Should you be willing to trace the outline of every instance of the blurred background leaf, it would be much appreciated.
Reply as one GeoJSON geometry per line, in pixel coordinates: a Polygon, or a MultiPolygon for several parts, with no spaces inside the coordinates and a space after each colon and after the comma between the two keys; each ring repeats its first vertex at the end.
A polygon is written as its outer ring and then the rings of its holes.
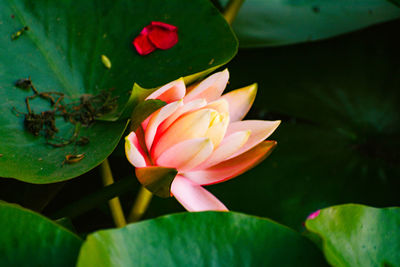
{"type": "Polygon", "coordinates": [[[82,247],[77,266],[193,266],[326,266],[322,256],[316,247],[308,240],[297,233],[283,226],[269,220],[236,213],[218,212],[204,212],[202,213],[187,213],[172,215],[129,225],[121,229],[105,230],[90,234],[82,247]]]}
{"type": "Polygon", "coordinates": [[[0,202],[0,266],[74,266],[77,259],[82,240],[76,235],[55,223],[40,215],[16,205],[0,202]]]}
{"type": "MultiPolygon", "coordinates": [[[[233,24],[233,27],[238,36],[241,47],[259,47],[285,45],[290,44],[313,41],[327,38],[364,28],[374,24],[392,20],[400,17],[400,9],[395,6],[387,0],[339,0],[335,1],[321,0],[246,0],[233,24]]],[[[399,0],[391,0],[395,2],[399,0]]]]}
{"type": "MultiPolygon", "coordinates": [[[[69,101],[77,101],[82,94],[98,94],[103,90],[110,91],[117,97],[119,109],[123,108],[129,97],[130,92],[135,82],[146,88],[154,88],[183,76],[194,79],[194,74],[209,70],[227,62],[235,55],[237,48],[237,41],[228,24],[208,0],[198,0],[190,1],[174,0],[166,2],[160,0],[138,1],[124,1],[101,0],[78,2],[70,0],[62,1],[45,1],[12,0],[0,2],[0,100],[1,123],[0,134],[0,176],[16,178],[23,181],[34,183],[50,183],[70,179],[88,171],[103,161],[115,148],[124,130],[126,122],[109,123],[99,122],[81,130],[81,135],[89,138],[90,142],[85,148],[72,145],[57,149],[45,144],[44,138],[38,138],[24,130],[22,113],[18,118],[12,108],[20,112],[26,113],[25,98],[32,94],[13,86],[16,80],[30,77],[38,91],[55,91],[64,93],[69,101]],[[179,28],[179,43],[167,51],[158,50],[145,57],[139,56],[131,43],[135,36],[152,21],[161,21],[175,25],[179,28]],[[63,164],[66,155],[84,154],[85,156],[78,164],[63,164]],[[100,59],[103,54],[109,58],[112,64],[111,69],[106,68],[100,59]],[[30,27],[13,41],[11,36],[25,26],[30,27]]],[[[57,135],[67,138],[73,134],[74,127],[59,118],[56,122],[60,131],[57,135]]],[[[48,102],[35,99],[32,108],[37,113],[51,109],[48,102]]]]}
{"type": "Polygon", "coordinates": [[[387,0],[390,2],[400,7],[400,0],[387,0]]]}
{"type": "Polygon", "coordinates": [[[316,240],[321,241],[322,248],[329,263],[333,266],[341,267],[388,266],[400,266],[400,234],[399,230],[400,222],[400,208],[394,208],[378,209],[360,205],[349,204],[347,205],[335,206],[321,210],[319,215],[315,218],[306,220],[306,226],[312,235],[315,235],[316,240]]]}
{"type": "Polygon", "coordinates": [[[287,47],[242,51],[229,67],[231,72],[231,88],[239,88],[245,82],[259,81],[259,95],[249,117],[265,119],[280,119],[284,121],[271,138],[278,141],[278,147],[267,160],[257,168],[226,185],[218,185],[215,193],[233,209],[272,218],[298,229],[307,214],[317,209],[336,204],[352,202],[368,204],[374,206],[387,206],[400,205],[400,200],[396,188],[400,187],[400,156],[399,152],[400,138],[400,54],[398,49],[400,42],[395,35],[400,23],[398,21],[327,41],[287,47]]]}

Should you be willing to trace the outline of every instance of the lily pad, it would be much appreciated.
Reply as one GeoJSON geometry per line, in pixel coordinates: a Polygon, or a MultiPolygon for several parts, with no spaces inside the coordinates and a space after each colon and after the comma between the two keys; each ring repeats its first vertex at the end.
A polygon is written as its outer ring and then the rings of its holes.
{"type": "Polygon", "coordinates": [[[77,266],[230,266],[326,266],[321,254],[311,242],[297,233],[272,221],[236,213],[221,212],[204,212],[202,213],[187,213],[172,215],[129,225],[120,229],[98,231],[88,236],[81,250],[77,266]]]}
{"type": "MultiPolygon", "coordinates": [[[[392,20],[400,17],[400,10],[395,6],[386,0],[347,0],[337,1],[315,0],[305,0],[301,1],[295,0],[246,0],[233,24],[233,27],[239,38],[241,47],[256,47],[275,46],[314,41],[331,37],[364,28],[374,24],[392,20]]],[[[392,0],[392,2],[395,2],[399,0],[392,0]]]]}
{"type": "Polygon", "coordinates": [[[66,229],[44,217],[38,214],[16,205],[0,202],[0,228],[2,229],[0,235],[0,266],[74,266],[76,262],[82,241],[79,237],[66,229]]]}
{"type": "MultiPolygon", "coordinates": [[[[98,95],[103,89],[117,97],[118,104],[113,116],[107,116],[115,120],[125,107],[130,95],[130,91],[135,83],[145,88],[154,88],[181,77],[193,79],[218,66],[227,63],[237,51],[237,41],[230,28],[218,11],[206,0],[196,0],[192,1],[174,0],[166,2],[160,0],[140,1],[114,1],[110,0],[77,2],[72,0],[52,1],[7,0],[0,2],[0,97],[1,126],[0,133],[0,176],[13,178],[32,183],[50,183],[70,179],[87,171],[99,164],[113,151],[125,129],[126,120],[114,123],[97,121],[89,127],[82,127],[80,135],[87,137],[90,141],[89,145],[82,147],[71,145],[60,148],[55,148],[45,144],[44,138],[34,136],[24,130],[24,114],[28,112],[24,99],[33,92],[14,87],[14,83],[19,79],[30,77],[36,89],[41,92],[52,91],[64,94],[67,102],[78,101],[81,96],[87,94],[98,95]],[[161,21],[178,26],[179,43],[169,50],[158,50],[147,56],[139,56],[131,43],[135,36],[152,21],[161,21]],[[84,158],[75,164],[63,164],[66,155],[80,155],[84,153],[84,158]],[[107,68],[102,62],[102,54],[110,60],[111,68],[107,68]]],[[[74,133],[74,126],[63,122],[60,118],[55,122],[60,131],[57,135],[68,139],[74,133]]],[[[32,111],[39,113],[52,108],[47,101],[36,99],[31,102],[32,111]]]]}
{"type": "Polygon", "coordinates": [[[400,208],[390,208],[380,209],[359,205],[349,204],[345,205],[331,207],[321,210],[318,216],[312,219],[306,220],[306,227],[315,238],[320,241],[325,255],[329,263],[333,266],[342,267],[385,266],[400,266],[400,234],[399,230],[400,222],[400,208]]]}

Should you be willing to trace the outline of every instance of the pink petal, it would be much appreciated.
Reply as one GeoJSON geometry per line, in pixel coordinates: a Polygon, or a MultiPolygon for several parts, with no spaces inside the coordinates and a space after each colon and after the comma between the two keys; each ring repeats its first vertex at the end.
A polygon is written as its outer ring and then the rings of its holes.
{"type": "Polygon", "coordinates": [[[145,167],[147,166],[145,158],[145,154],[139,143],[138,139],[135,133],[136,132],[131,132],[125,139],[125,150],[126,156],[129,162],[136,167],[145,167]]]}
{"type": "Polygon", "coordinates": [[[209,210],[220,211],[228,211],[224,204],[219,201],[216,197],[199,185],[189,180],[182,176],[177,175],[172,183],[171,192],[174,196],[181,204],[186,210],[193,212],[205,211],[209,210]]]}
{"type": "Polygon", "coordinates": [[[220,99],[211,102],[207,104],[204,108],[208,108],[213,109],[221,113],[225,113],[229,114],[229,103],[225,99],[219,98],[220,99]]]}
{"type": "Polygon", "coordinates": [[[155,50],[156,50],[156,47],[152,44],[148,38],[148,36],[144,34],[139,34],[134,40],[132,43],[135,47],[137,52],[141,55],[145,55],[149,54],[155,50]]]}
{"type": "Polygon", "coordinates": [[[165,131],[168,127],[180,117],[188,112],[197,110],[205,106],[208,103],[203,99],[197,99],[186,103],[180,107],[170,116],[159,126],[159,130],[157,130],[161,133],[165,131]]]}
{"type": "Polygon", "coordinates": [[[157,26],[165,29],[171,31],[177,31],[178,28],[176,26],[162,22],[156,21],[152,21],[151,24],[153,26],[157,26]]]}
{"type": "Polygon", "coordinates": [[[156,111],[151,115],[149,120],[145,129],[145,139],[146,145],[149,151],[150,151],[159,125],[167,118],[177,110],[177,108],[183,105],[183,101],[181,100],[170,103],[156,111]]]}
{"type": "Polygon", "coordinates": [[[210,139],[206,138],[197,138],[184,141],[175,145],[163,152],[160,156],[156,161],[157,165],[165,167],[176,168],[180,172],[192,169],[201,163],[210,156],[213,150],[213,145],[210,139]]]}
{"type": "Polygon", "coordinates": [[[254,147],[263,141],[271,135],[279,125],[281,121],[273,121],[251,120],[246,120],[244,121],[237,121],[229,124],[226,134],[227,137],[234,132],[250,130],[251,134],[247,142],[236,152],[227,159],[232,158],[237,156],[245,152],[254,147]]]}
{"type": "Polygon", "coordinates": [[[210,157],[204,162],[199,166],[195,169],[204,169],[212,166],[224,161],[234,153],[241,147],[246,143],[252,131],[248,130],[249,131],[242,131],[236,132],[227,137],[225,137],[218,147],[214,149],[214,150],[210,157]]]}
{"type": "Polygon", "coordinates": [[[257,146],[243,154],[234,158],[224,161],[218,164],[206,169],[197,171],[188,172],[184,173],[184,176],[198,184],[205,185],[213,184],[222,182],[235,177],[254,167],[268,156],[276,145],[276,141],[264,141],[257,146]]]}
{"type": "Polygon", "coordinates": [[[315,219],[318,215],[319,217],[320,211],[321,210],[318,210],[310,214],[307,218],[307,220],[315,219]]]}
{"type": "Polygon", "coordinates": [[[176,31],[171,31],[164,28],[159,27],[155,27],[149,32],[148,37],[151,43],[156,47],[163,50],[169,49],[176,45],[178,41],[178,35],[176,31]]]}
{"type": "Polygon", "coordinates": [[[181,117],[177,120],[162,134],[154,140],[154,144],[151,151],[152,158],[158,158],[161,154],[169,148],[176,144],[189,139],[204,137],[207,131],[210,124],[211,116],[213,111],[209,109],[203,109],[187,114],[181,117]]]}
{"type": "Polygon", "coordinates": [[[186,87],[183,78],[180,78],[161,87],[155,91],[146,98],[146,100],[151,99],[158,99],[163,101],[167,103],[170,103],[181,99],[185,96],[186,92],[186,87]]]}
{"type": "Polygon", "coordinates": [[[223,95],[222,99],[226,99],[229,104],[229,110],[231,122],[238,121],[243,119],[250,109],[255,99],[257,91],[257,84],[255,84],[239,89],[235,90],[223,95]]]}
{"type": "Polygon", "coordinates": [[[190,101],[194,99],[201,98],[205,99],[209,102],[213,101],[219,98],[222,94],[226,86],[229,79],[229,73],[227,69],[225,70],[214,74],[210,76],[201,82],[197,85],[191,88],[191,90],[187,93],[185,97],[185,101],[190,101]]]}

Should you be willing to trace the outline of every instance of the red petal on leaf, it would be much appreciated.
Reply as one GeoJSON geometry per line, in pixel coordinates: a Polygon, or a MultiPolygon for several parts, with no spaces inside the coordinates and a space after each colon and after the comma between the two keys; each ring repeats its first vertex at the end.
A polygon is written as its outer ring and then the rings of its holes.
{"type": "Polygon", "coordinates": [[[170,31],[177,31],[178,28],[176,26],[162,22],[156,21],[152,21],[151,24],[153,26],[160,27],[170,31]]]}
{"type": "Polygon", "coordinates": [[[145,27],[144,27],[142,31],[141,30],[140,35],[148,35],[153,28],[154,28],[153,25],[149,25],[145,27]]]}
{"type": "Polygon", "coordinates": [[[134,39],[133,44],[140,55],[145,55],[149,54],[158,48],[164,50],[172,48],[178,41],[178,37],[177,32],[178,28],[173,25],[157,21],[153,21],[151,24],[143,28],[139,35],[134,39]]]}
{"type": "Polygon", "coordinates": [[[132,42],[135,47],[137,51],[140,55],[145,55],[149,54],[155,50],[156,50],[156,47],[149,41],[148,36],[144,34],[140,34],[135,38],[133,42],[132,42]]]}
{"type": "Polygon", "coordinates": [[[154,27],[150,32],[148,35],[150,42],[158,48],[164,50],[172,48],[178,41],[178,36],[176,32],[174,31],[170,31],[160,27],[154,27]]]}

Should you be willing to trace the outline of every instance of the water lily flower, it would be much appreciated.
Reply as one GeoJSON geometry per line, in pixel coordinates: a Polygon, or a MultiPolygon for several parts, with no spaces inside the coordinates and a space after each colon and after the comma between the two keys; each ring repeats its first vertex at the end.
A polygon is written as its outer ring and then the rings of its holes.
{"type": "Polygon", "coordinates": [[[175,168],[178,173],[171,184],[170,193],[189,211],[197,211],[212,210],[227,211],[226,206],[202,186],[223,182],[239,175],[253,167],[264,159],[276,145],[276,141],[265,141],[279,125],[280,121],[242,120],[249,110],[254,101],[257,89],[256,84],[232,91],[226,94],[222,95],[229,78],[228,69],[214,74],[202,81],[187,88],[182,78],[163,86],[151,94],[147,99],[159,99],[168,103],[155,112],[145,120],[136,132],[131,132],[126,138],[126,155],[131,164],[136,167],[136,171],[157,166],[175,168]]]}

